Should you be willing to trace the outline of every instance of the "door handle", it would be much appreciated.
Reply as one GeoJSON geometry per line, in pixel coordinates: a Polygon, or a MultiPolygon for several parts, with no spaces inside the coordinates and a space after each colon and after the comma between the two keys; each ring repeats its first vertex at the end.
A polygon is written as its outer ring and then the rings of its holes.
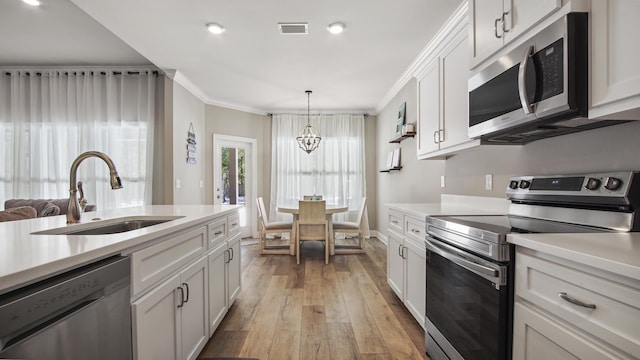
{"type": "Polygon", "coordinates": [[[530,102],[528,96],[526,85],[526,72],[528,63],[530,58],[534,51],[533,45],[529,45],[526,49],[522,60],[519,66],[518,79],[518,89],[522,107],[524,111],[524,114],[532,114],[534,110],[534,106],[530,102]]]}
{"type": "Polygon", "coordinates": [[[498,35],[498,22],[500,22],[501,18],[496,18],[494,22],[494,33],[495,37],[499,39],[503,37],[500,35],[498,35]]]}
{"type": "Polygon", "coordinates": [[[232,248],[228,249],[230,250],[230,256],[229,263],[232,259],[233,261],[234,255],[234,249],[232,248]]]}
{"type": "Polygon", "coordinates": [[[509,11],[505,12],[503,12],[502,15],[501,19],[502,25],[502,30],[503,34],[506,33],[507,33],[511,30],[505,28],[507,27],[505,26],[506,22],[506,17],[509,13],[509,11]]]}
{"type": "Polygon", "coordinates": [[[226,258],[225,263],[229,263],[231,260],[231,254],[229,250],[227,250],[229,249],[225,250],[225,256],[226,258]]]}

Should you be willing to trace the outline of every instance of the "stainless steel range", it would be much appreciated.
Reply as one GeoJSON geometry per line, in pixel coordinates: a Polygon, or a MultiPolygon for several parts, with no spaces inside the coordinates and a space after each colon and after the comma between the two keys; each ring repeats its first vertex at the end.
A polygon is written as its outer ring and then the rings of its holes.
{"type": "Polygon", "coordinates": [[[427,277],[426,290],[426,351],[432,359],[511,359],[512,336],[514,247],[506,241],[509,233],[582,233],[639,231],[640,219],[635,210],[640,206],[640,173],[633,171],[551,176],[524,176],[512,178],[505,193],[511,202],[507,216],[435,216],[426,218],[427,277]]]}

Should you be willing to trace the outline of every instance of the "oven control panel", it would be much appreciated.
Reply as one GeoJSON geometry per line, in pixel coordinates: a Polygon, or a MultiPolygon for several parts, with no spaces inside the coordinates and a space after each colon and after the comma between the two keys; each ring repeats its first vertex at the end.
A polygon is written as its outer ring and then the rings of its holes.
{"type": "Polygon", "coordinates": [[[587,201],[581,198],[589,198],[591,202],[598,203],[625,204],[629,204],[640,196],[640,173],[636,171],[619,171],[617,172],[589,173],[582,174],[564,175],[519,176],[510,178],[506,191],[507,197],[512,200],[537,200],[543,202],[564,202],[573,200],[582,203],[587,201]]]}

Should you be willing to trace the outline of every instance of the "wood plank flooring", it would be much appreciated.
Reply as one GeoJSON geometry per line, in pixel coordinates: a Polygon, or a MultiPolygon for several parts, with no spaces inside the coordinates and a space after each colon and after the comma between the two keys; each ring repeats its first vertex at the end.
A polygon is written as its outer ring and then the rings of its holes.
{"type": "Polygon", "coordinates": [[[254,240],[249,239],[242,242],[242,292],[198,358],[233,357],[256,358],[263,360],[305,359],[428,359],[424,349],[424,331],[389,287],[386,280],[386,246],[376,239],[366,241],[366,254],[332,255],[329,265],[324,264],[324,254],[321,242],[306,242],[302,245],[300,266],[296,264],[296,258],[288,255],[258,255],[258,247],[254,240]]]}

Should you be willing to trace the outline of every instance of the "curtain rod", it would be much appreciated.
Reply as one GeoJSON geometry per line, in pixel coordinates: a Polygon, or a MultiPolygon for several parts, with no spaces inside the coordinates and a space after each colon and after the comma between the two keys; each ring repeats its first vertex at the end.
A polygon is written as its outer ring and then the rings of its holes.
{"type": "MultiPolygon", "coordinates": [[[[53,70],[66,75],[72,74],[75,75],[79,75],[83,76],[87,73],[93,75],[95,71],[63,71],[53,70]]],[[[42,71],[29,70],[25,70],[26,76],[30,76],[32,72],[37,76],[42,76],[42,71]]],[[[137,75],[141,73],[138,71],[129,71],[125,73],[128,75],[137,75]]],[[[99,71],[101,72],[96,71],[95,74],[105,75],[108,73],[105,71],[99,71]]],[[[124,73],[120,71],[113,71],[113,75],[121,75],[124,73]]],[[[150,71],[153,75],[158,76],[158,71],[154,70],[150,71]]],[[[5,76],[12,76],[11,72],[5,72],[5,76]]]]}
{"type": "MultiPolygon", "coordinates": [[[[331,116],[335,115],[339,115],[341,114],[336,114],[318,113],[312,113],[309,115],[326,115],[331,116]]],[[[369,115],[368,113],[364,113],[362,114],[364,117],[368,117],[369,115]]],[[[271,113],[267,113],[268,114],[266,115],[271,117],[275,114],[271,113]]],[[[308,115],[306,114],[294,114],[297,115],[308,115]]],[[[342,113],[345,114],[354,114],[352,113],[342,113]]],[[[355,114],[357,114],[356,112],[355,114]]]]}

